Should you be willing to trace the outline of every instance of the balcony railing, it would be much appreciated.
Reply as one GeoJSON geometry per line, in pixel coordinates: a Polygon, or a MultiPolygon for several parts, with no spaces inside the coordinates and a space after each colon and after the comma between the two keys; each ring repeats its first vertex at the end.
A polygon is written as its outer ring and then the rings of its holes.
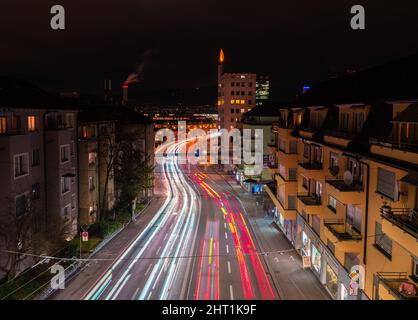
{"type": "Polygon", "coordinates": [[[23,129],[6,129],[8,130],[0,131],[0,136],[10,136],[21,135],[25,134],[25,130],[23,129]]]}
{"type": "Polygon", "coordinates": [[[397,297],[402,300],[418,300],[418,290],[417,285],[408,278],[408,274],[404,272],[380,272],[376,274],[380,282],[382,282],[385,287],[397,297]]]}
{"type": "Polygon", "coordinates": [[[363,183],[358,181],[354,181],[350,184],[346,184],[343,177],[326,177],[325,182],[326,180],[326,183],[332,186],[338,190],[342,192],[350,192],[355,191],[359,192],[363,191],[363,183]]]}
{"type": "Polygon", "coordinates": [[[297,197],[305,206],[320,206],[321,204],[321,199],[319,196],[306,193],[299,193],[298,192],[297,197]]]}
{"type": "Polygon", "coordinates": [[[385,207],[381,207],[380,211],[383,218],[389,221],[404,231],[408,233],[414,237],[418,240],[418,209],[397,208],[385,207]]]}
{"type": "Polygon", "coordinates": [[[362,240],[362,234],[351,225],[346,222],[342,219],[325,219],[324,222],[325,227],[340,241],[362,240]]]}
{"type": "Polygon", "coordinates": [[[306,162],[302,161],[298,163],[298,165],[307,170],[322,170],[323,166],[323,164],[318,162],[306,162]]]}
{"type": "Polygon", "coordinates": [[[353,139],[359,134],[357,133],[347,132],[343,131],[333,130],[324,130],[322,131],[324,135],[331,136],[337,138],[352,140],[353,139]]]}
{"type": "Polygon", "coordinates": [[[403,150],[414,152],[418,152],[418,143],[405,142],[392,139],[385,139],[369,138],[369,141],[371,144],[378,145],[385,147],[393,148],[403,150]]]}

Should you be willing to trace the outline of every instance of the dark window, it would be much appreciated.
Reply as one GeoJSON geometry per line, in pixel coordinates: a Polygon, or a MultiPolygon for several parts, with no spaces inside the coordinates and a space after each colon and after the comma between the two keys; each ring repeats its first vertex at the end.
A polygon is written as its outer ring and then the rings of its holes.
{"type": "Polygon", "coordinates": [[[378,192],[394,200],[395,198],[395,185],[396,181],[395,180],[396,178],[395,173],[386,170],[381,168],[378,168],[378,172],[377,189],[378,192]]]}
{"type": "Polygon", "coordinates": [[[297,169],[295,168],[290,168],[289,171],[289,180],[293,181],[297,180],[297,169]]]}
{"type": "Polygon", "coordinates": [[[296,209],[296,196],[288,196],[288,209],[292,210],[296,209]]]}
{"type": "Polygon", "coordinates": [[[19,217],[28,212],[28,200],[26,196],[27,195],[21,195],[15,198],[17,199],[15,200],[16,204],[16,216],[19,217]]]}
{"type": "Polygon", "coordinates": [[[32,166],[39,166],[40,164],[40,150],[38,149],[34,149],[32,152],[32,166]]]}
{"type": "Polygon", "coordinates": [[[389,256],[393,255],[392,254],[392,241],[387,235],[383,233],[381,224],[377,221],[375,224],[375,246],[380,250],[384,252],[389,256]]]}
{"type": "Polygon", "coordinates": [[[315,232],[319,235],[320,235],[320,219],[319,215],[313,215],[312,218],[312,226],[315,232]]]}
{"type": "Polygon", "coordinates": [[[297,141],[290,141],[290,153],[292,154],[296,154],[297,152],[297,141]]]}
{"type": "Polygon", "coordinates": [[[345,253],[344,260],[344,266],[346,270],[350,272],[352,267],[360,264],[360,262],[359,255],[356,253],[345,253]]]}
{"type": "Polygon", "coordinates": [[[304,158],[308,159],[309,157],[309,153],[310,149],[308,144],[304,144],[304,152],[303,154],[304,158]]]}

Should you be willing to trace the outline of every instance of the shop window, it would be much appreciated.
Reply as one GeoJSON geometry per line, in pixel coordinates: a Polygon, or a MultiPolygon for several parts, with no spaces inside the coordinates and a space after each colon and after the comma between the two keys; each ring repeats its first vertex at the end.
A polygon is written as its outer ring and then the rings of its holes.
{"type": "Polygon", "coordinates": [[[321,254],[317,248],[313,245],[312,246],[312,255],[311,259],[312,265],[317,272],[320,273],[321,269],[321,254]]]}
{"type": "Polygon", "coordinates": [[[326,286],[328,290],[334,298],[337,298],[338,294],[338,279],[337,275],[331,267],[327,264],[326,269],[326,286]]]}

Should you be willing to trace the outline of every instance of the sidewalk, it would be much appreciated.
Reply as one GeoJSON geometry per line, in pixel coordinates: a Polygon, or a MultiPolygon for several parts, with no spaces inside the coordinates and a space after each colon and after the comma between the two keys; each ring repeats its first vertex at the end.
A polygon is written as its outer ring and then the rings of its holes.
{"type": "Polygon", "coordinates": [[[258,244],[261,251],[266,252],[284,251],[289,250],[289,252],[279,253],[271,253],[264,256],[267,268],[280,295],[280,299],[287,300],[327,300],[331,298],[325,289],[320,283],[311,270],[303,269],[301,258],[282,232],[275,224],[272,217],[268,217],[263,211],[262,205],[257,206],[255,201],[257,196],[246,192],[231,176],[223,175],[224,179],[234,191],[234,192],[241,201],[253,230],[258,244]]]}

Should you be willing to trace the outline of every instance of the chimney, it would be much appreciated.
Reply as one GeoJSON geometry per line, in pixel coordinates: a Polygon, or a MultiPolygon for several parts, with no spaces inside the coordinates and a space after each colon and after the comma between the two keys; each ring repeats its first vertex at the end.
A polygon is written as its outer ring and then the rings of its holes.
{"type": "Polygon", "coordinates": [[[122,86],[123,92],[123,96],[122,105],[125,106],[127,105],[128,100],[128,96],[129,86],[125,84],[122,86]]]}

